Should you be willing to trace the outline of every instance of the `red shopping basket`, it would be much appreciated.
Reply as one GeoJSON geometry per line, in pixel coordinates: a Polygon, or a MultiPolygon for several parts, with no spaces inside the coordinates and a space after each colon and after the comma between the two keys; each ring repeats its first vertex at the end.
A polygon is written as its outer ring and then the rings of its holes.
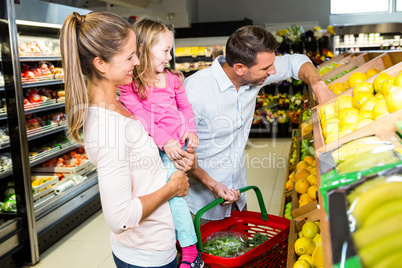
{"type": "Polygon", "coordinates": [[[202,256],[204,262],[207,267],[215,268],[228,267],[226,268],[241,267],[277,268],[280,267],[286,267],[287,257],[287,250],[290,220],[272,215],[268,216],[261,193],[258,187],[254,186],[250,186],[239,189],[241,193],[253,189],[257,196],[261,212],[243,211],[242,212],[236,211],[232,212],[230,217],[219,221],[212,221],[200,226],[200,221],[202,214],[225,201],[220,197],[198,211],[194,220],[195,230],[198,238],[197,247],[202,256]],[[204,253],[203,248],[202,241],[212,234],[217,232],[229,230],[246,234],[249,239],[253,238],[254,234],[258,232],[264,235],[268,235],[270,239],[240,256],[231,258],[220,257],[204,253]]]}

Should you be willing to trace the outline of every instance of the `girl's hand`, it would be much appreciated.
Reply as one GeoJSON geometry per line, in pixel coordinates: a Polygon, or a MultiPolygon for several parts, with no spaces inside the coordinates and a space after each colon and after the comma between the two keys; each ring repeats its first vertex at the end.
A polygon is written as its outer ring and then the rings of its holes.
{"type": "Polygon", "coordinates": [[[173,161],[174,164],[177,169],[182,171],[186,173],[191,175],[191,173],[195,171],[198,167],[198,157],[194,150],[191,148],[187,148],[187,151],[184,151],[184,156],[180,159],[175,160],[177,161],[173,161]]]}
{"type": "Polygon", "coordinates": [[[186,140],[188,140],[188,147],[191,148],[198,148],[199,144],[199,140],[198,136],[191,132],[185,132],[182,138],[182,143],[185,143],[186,140]]]}
{"type": "Polygon", "coordinates": [[[170,139],[163,147],[163,149],[170,160],[174,161],[181,158],[184,156],[184,152],[181,147],[180,143],[174,139],[170,139]]]}
{"type": "Polygon", "coordinates": [[[184,173],[179,170],[178,170],[172,174],[169,179],[168,184],[172,184],[173,185],[173,189],[175,189],[175,196],[182,197],[187,195],[189,189],[189,185],[188,178],[185,173],[184,173]]]}

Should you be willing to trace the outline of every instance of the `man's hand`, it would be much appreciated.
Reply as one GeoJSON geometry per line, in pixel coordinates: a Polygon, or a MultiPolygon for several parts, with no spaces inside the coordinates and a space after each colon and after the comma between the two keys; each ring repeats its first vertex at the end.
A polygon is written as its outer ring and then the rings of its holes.
{"type": "Polygon", "coordinates": [[[186,140],[188,140],[188,147],[191,148],[198,148],[199,144],[199,140],[198,136],[191,132],[185,132],[182,138],[182,143],[185,143],[186,140]]]}
{"type": "Polygon", "coordinates": [[[215,197],[216,198],[220,197],[226,201],[220,204],[223,206],[231,204],[237,201],[238,201],[239,198],[241,194],[239,190],[231,189],[230,191],[224,184],[217,182],[212,187],[212,191],[215,197]]]}
{"type": "Polygon", "coordinates": [[[332,99],[336,96],[327,86],[324,81],[320,81],[316,83],[311,85],[312,91],[313,89],[314,94],[317,99],[317,103],[322,103],[327,101],[328,100],[332,99]]]}
{"type": "Polygon", "coordinates": [[[180,143],[174,139],[170,139],[163,147],[163,149],[170,160],[174,161],[181,158],[183,155],[184,157],[184,150],[182,150],[180,143]]]}

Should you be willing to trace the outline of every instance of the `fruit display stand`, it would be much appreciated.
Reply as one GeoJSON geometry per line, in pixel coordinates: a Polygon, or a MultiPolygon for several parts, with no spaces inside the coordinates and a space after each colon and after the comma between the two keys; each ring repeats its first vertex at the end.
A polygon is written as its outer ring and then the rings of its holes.
{"type": "MultiPolygon", "coordinates": [[[[368,56],[368,52],[366,52],[354,57],[350,57],[350,59],[346,61],[342,62],[332,63],[333,65],[338,64],[337,66],[330,71],[322,75],[321,76],[321,77],[324,81],[333,77],[345,71],[349,71],[352,67],[358,66],[364,63],[365,62],[364,58],[368,56]]],[[[381,55],[378,52],[376,56],[377,56],[381,55]]]]}
{"type": "MultiPolygon", "coordinates": [[[[353,89],[349,89],[344,92],[333,99],[319,105],[318,105],[312,109],[313,133],[314,137],[314,141],[316,153],[318,153],[329,150],[333,149],[338,146],[354,139],[361,137],[375,134],[380,132],[388,133],[390,129],[386,128],[393,128],[393,122],[397,121],[402,120],[402,110],[400,110],[382,117],[368,125],[356,130],[351,133],[341,137],[334,141],[327,144],[326,145],[320,124],[320,121],[318,113],[323,106],[333,103],[341,96],[344,95],[353,97],[353,89]]],[[[401,62],[383,71],[391,76],[397,76],[402,70],[402,62],[401,62]]],[[[366,80],[370,83],[373,83],[378,74],[366,80]]]]}
{"type": "MultiPolygon", "coordinates": [[[[358,66],[358,68],[354,69],[353,72],[349,72],[333,81],[332,81],[326,85],[329,87],[336,83],[345,83],[353,73],[360,72],[365,73],[372,68],[374,68],[381,72],[390,68],[395,65],[396,65],[402,61],[402,52],[373,53],[368,53],[364,55],[357,57],[352,61],[348,64],[340,67],[334,70],[335,71],[338,69],[350,69],[353,67],[358,66]]],[[[321,78],[325,79],[324,76],[321,78]]],[[[327,77],[331,78],[332,76],[327,77]]]]}
{"type": "Polygon", "coordinates": [[[293,268],[294,264],[297,260],[297,256],[295,252],[294,244],[298,237],[298,233],[302,230],[301,229],[305,222],[310,221],[316,221],[320,220],[320,214],[319,209],[315,209],[305,214],[301,215],[297,218],[293,219],[290,223],[289,236],[288,248],[287,263],[287,268],[293,268]]]}
{"type": "Polygon", "coordinates": [[[365,52],[354,52],[346,51],[324,62],[317,66],[317,68],[320,68],[328,65],[331,63],[336,62],[336,63],[340,62],[344,62],[345,60],[345,58],[350,59],[352,55],[358,56],[359,55],[365,52]]]}

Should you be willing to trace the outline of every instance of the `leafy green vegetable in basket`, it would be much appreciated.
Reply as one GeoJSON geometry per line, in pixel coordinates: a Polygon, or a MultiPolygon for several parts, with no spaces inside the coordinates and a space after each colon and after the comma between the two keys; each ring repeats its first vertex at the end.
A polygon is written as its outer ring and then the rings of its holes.
{"type": "Polygon", "coordinates": [[[206,240],[203,244],[203,248],[205,253],[221,257],[236,257],[241,255],[248,251],[245,240],[241,234],[234,233],[230,232],[219,232],[214,234],[206,240]]]}
{"type": "Polygon", "coordinates": [[[250,247],[256,247],[263,243],[269,239],[269,237],[268,235],[264,235],[260,233],[257,232],[252,239],[248,240],[247,242],[247,246],[250,247]]]}

